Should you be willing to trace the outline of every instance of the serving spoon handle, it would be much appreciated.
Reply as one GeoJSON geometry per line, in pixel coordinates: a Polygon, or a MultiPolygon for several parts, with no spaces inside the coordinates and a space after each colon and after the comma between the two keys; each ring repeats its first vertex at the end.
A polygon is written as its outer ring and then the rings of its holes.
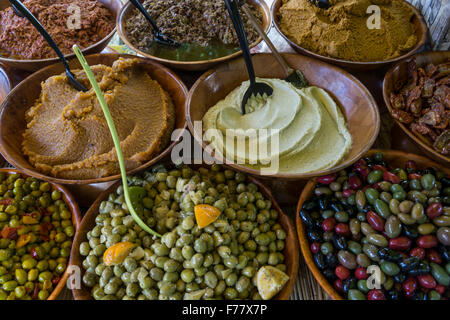
{"type": "Polygon", "coordinates": [[[243,3],[241,7],[258,33],[263,39],[271,50],[273,54],[281,66],[286,75],[287,76],[294,72],[294,70],[290,67],[289,66],[285,60],[279,53],[272,42],[262,28],[260,24],[252,13],[247,4],[243,3]]]}
{"type": "Polygon", "coordinates": [[[9,0],[15,12],[19,11],[23,17],[24,17],[34,26],[56,53],[63,65],[66,71],[65,71],[70,83],[73,87],[79,91],[83,91],[85,92],[89,90],[76,80],[74,74],[70,70],[69,66],[66,59],[55,42],[45,29],[29,10],[18,0],[9,0]]]}
{"type": "Polygon", "coordinates": [[[229,0],[224,0],[231,19],[235,29],[240,46],[243,53],[244,58],[246,66],[249,76],[251,85],[256,82],[255,78],[255,74],[248,44],[245,34],[245,31],[238,15],[235,10],[235,8],[229,0]]]}
{"type": "Polygon", "coordinates": [[[138,0],[130,0],[131,3],[143,14],[146,19],[151,25],[154,30],[155,34],[155,40],[160,43],[168,46],[172,46],[176,47],[180,45],[178,42],[161,33],[160,29],[159,28],[154,20],[143,6],[138,0]]]}

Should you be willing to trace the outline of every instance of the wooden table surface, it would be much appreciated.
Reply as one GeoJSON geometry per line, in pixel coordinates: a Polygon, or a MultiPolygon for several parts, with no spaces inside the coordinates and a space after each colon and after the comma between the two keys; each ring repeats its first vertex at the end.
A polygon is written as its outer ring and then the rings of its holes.
{"type": "MultiPolygon", "coordinates": [[[[380,109],[381,119],[381,128],[379,136],[373,148],[398,149],[418,154],[423,154],[418,147],[411,142],[402,131],[394,122],[388,113],[383,101],[381,90],[381,82],[384,76],[386,69],[373,72],[357,73],[352,73],[357,77],[365,84],[375,98],[380,109]]],[[[450,43],[449,28],[450,23],[449,10],[449,0],[407,0],[420,10],[424,16],[428,24],[432,38],[431,47],[436,50],[449,50],[450,43]]],[[[300,254],[300,264],[298,276],[291,299],[298,300],[322,300],[328,298],[326,294],[321,288],[306,265],[302,256],[300,254]]],[[[282,198],[276,199],[283,204],[282,209],[294,219],[295,211],[295,203],[293,200],[297,199],[301,191],[301,186],[296,186],[288,196],[288,198],[282,198]]],[[[269,37],[274,43],[280,52],[294,52],[287,42],[279,35],[273,26],[269,33],[269,37]]],[[[192,73],[180,72],[178,73],[189,88],[201,74],[201,72],[192,73]]],[[[21,81],[28,74],[18,71],[6,70],[14,85],[21,81]]],[[[58,299],[65,300],[73,300],[72,292],[66,288],[61,293],[58,299]]],[[[270,52],[266,44],[263,42],[252,50],[254,52],[270,52]]],[[[276,196],[279,193],[275,191],[278,189],[277,182],[273,182],[271,188],[276,196]]],[[[112,44],[116,44],[120,43],[120,39],[116,36],[112,39],[112,44]]],[[[0,87],[0,103],[5,95],[0,87]]],[[[273,0],[265,0],[269,6],[272,4],[273,0]]],[[[2,73],[0,68],[0,83],[2,80],[2,73]]],[[[112,52],[106,48],[106,52],[112,52]]]]}

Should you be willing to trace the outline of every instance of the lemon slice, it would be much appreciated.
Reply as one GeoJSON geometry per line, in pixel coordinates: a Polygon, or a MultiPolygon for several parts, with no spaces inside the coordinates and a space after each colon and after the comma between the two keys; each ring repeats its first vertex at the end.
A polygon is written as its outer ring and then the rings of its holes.
{"type": "Polygon", "coordinates": [[[266,300],[270,299],[280,292],[289,279],[289,276],[285,273],[277,268],[270,266],[262,266],[258,271],[256,275],[256,285],[259,293],[262,299],[266,300]]]}
{"type": "Polygon", "coordinates": [[[136,245],[130,242],[119,242],[108,248],[104,253],[103,258],[105,265],[110,266],[114,265],[119,264],[128,256],[135,246],[136,245]]]}

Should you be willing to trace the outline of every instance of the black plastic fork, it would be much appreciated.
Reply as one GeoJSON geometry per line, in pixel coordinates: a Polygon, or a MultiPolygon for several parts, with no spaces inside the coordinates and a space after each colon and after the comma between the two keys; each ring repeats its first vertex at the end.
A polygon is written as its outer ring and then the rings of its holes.
{"type": "Polygon", "coordinates": [[[247,39],[243,25],[238,8],[238,3],[233,0],[224,0],[229,14],[232,21],[239,41],[240,47],[243,53],[244,59],[249,76],[250,81],[250,85],[244,94],[243,99],[241,104],[242,114],[245,114],[245,107],[248,101],[252,96],[263,95],[271,96],[273,92],[273,88],[265,83],[260,83],[256,82],[255,75],[247,39]]]}
{"type": "Polygon", "coordinates": [[[76,90],[85,92],[89,90],[77,80],[76,81],[75,75],[71,72],[68,64],[66,59],[52,38],[45,29],[29,10],[18,0],[9,0],[15,13],[19,16],[28,19],[44,38],[56,53],[64,66],[66,75],[70,83],[76,90]]]}

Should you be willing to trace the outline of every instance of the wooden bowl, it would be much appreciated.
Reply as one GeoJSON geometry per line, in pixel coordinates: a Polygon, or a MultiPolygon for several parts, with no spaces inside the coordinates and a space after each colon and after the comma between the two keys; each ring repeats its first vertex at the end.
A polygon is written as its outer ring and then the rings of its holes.
{"type": "MultiPolygon", "coordinates": [[[[297,236],[293,222],[279,207],[270,190],[262,183],[253,177],[247,176],[248,181],[254,183],[259,187],[259,191],[268,199],[273,202],[273,208],[279,212],[279,221],[283,228],[287,233],[285,251],[284,249],[285,262],[287,269],[286,273],[289,275],[289,280],[280,293],[273,298],[279,300],[289,300],[297,277],[299,266],[299,252],[297,236]]],[[[98,214],[98,210],[101,202],[108,198],[109,194],[116,191],[121,182],[117,182],[101,194],[85,214],[79,228],[76,232],[70,259],[70,266],[77,266],[83,271],[82,264],[83,258],[79,251],[80,243],[87,241],[87,234],[95,225],[95,219],[98,214]]],[[[89,289],[82,285],[81,289],[72,289],[75,300],[93,300],[89,289]]]]}
{"type": "MultiPolygon", "coordinates": [[[[389,70],[384,77],[383,86],[383,95],[384,101],[390,113],[392,112],[392,106],[390,100],[390,95],[394,90],[398,82],[404,83],[411,75],[407,68],[407,63],[413,59],[415,59],[419,68],[430,63],[437,64],[442,63],[446,61],[450,61],[450,51],[435,51],[433,52],[427,52],[418,54],[413,56],[408,59],[398,63],[389,70]]],[[[450,157],[442,154],[436,151],[429,142],[424,141],[417,136],[404,124],[394,118],[394,119],[397,124],[406,134],[414,144],[418,145],[423,152],[428,156],[441,164],[449,166],[450,164],[450,157]]]]}
{"type": "MultiPolygon", "coordinates": [[[[64,186],[50,182],[53,190],[59,190],[62,194],[62,198],[69,208],[72,214],[72,222],[75,230],[77,231],[80,225],[81,219],[81,213],[79,208],[77,204],[72,196],[64,186]]],[[[67,267],[60,280],[53,291],[49,294],[48,300],[55,300],[59,295],[66,284],[69,274],[68,268],[67,267]]],[[[21,174],[23,178],[30,177],[17,170],[8,168],[1,168],[0,172],[4,172],[7,174],[17,173],[21,174]]]]}
{"type": "Polygon", "coordinates": [[[279,21],[279,10],[283,3],[283,0],[275,0],[271,6],[271,10],[274,23],[276,29],[295,51],[342,67],[346,69],[349,69],[357,71],[372,70],[388,66],[405,58],[409,57],[420,50],[426,43],[428,35],[428,27],[421,13],[413,6],[405,1],[405,2],[412,10],[414,14],[412,21],[416,29],[417,39],[418,39],[416,45],[408,52],[398,57],[391,59],[382,61],[370,62],[362,62],[346,60],[322,55],[306,49],[297,44],[282,32],[279,21]]]}
{"type": "MultiPolygon", "coordinates": [[[[8,58],[2,57],[0,54],[0,62],[9,67],[28,71],[33,72],[51,64],[57,63],[60,61],[58,57],[52,58],[40,59],[24,60],[8,58]]],[[[82,49],[84,55],[99,53],[106,47],[111,39],[115,33],[115,27],[106,37],[99,41],[86,48],[82,49]]],[[[114,19],[117,17],[122,6],[121,0],[97,0],[103,4],[112,12],[114,19]]],[[[0,10],[4,9],[11,6],[9,0],[0,0],[0,10]]],[[[75,58],[75,54],[71,53],[64,56],[68,59],[75,58]]]]}
{"type": "Polygon", "coordinates": [[[0,103],[1,103],[11,90],[12,86],[11,82],[8,76],[3,68],[2,69],[0,64],[0,103]]]}
{"type": "MultiPolygon", "coordinates": [[[[309,241],[306,235],[306,231],[299,215],[299,213],[305,201],[310,198],[314,191],[314,189],[317,183],[317,177],[308,181],[301,194],[298,202],[296,216],[296,225],[301,251],[309,268],[320,285],[333,300],[341,300],[346,299],[336,291],[331,283],[330,284],[316,265],[315,265],[310,247],[309,241]]],[[[384,158],[389,165],[395,167],[403,167],[408,160],[412,160],[416,162],[419,168],[433,167],[438,168],[447,174],[450,174],[450,168],[438,164],[424,157],[402,151],[390,150],[370,150],[366,155],[371,156],[377,152],[381,152],[384,154],[384,158]]]]}
{"type": "MultiPolygon", "coordinates": [[[[193,71],[206,70],[219,63],[230,60],[237,57],[243,53],[240,50],[230,55],[225,56],[209,60],[191,61],[182,61],[170,60],[151,55],[139,49],[134,45],[132,44],[127,35],[125,24],[129,17],[134,7],[130,2],[129,2],[124,5],[117,18],[117,30],[120,37],[127,46],[139,54],[145,57],[156,61],[167,66],[178,69],[188,71],[193,71]]],[[[262,26],[266,33],[268,33],[272,24],[270,10],[264,0],[248,0],[249,3],[258,8],[262,15],[262,26]]],[[[250,49],[256,46],[262,41],[261,36],[253,43],[249,45],[250,49]]]]}
{"type": "MultiPolygon", "coordinates": [[[[372,96],[365,86],[354,77],[342,69],[315,59],[296,54],[282,54],[292,68],[301,70],[310,84],[326,89],[333,97],[340,107],[347,121],[348,128],[353,138],[353,145],[346,157],[334,168],[310,173],[298,174],[279,174],[260,176],[266,178],[271,178],[295,180],[305,179],[338,171],[348,166],[357,160],[370,149],[378,134],[380,126],[380,118],[377,106],[372,96]]],[[[194,127],[194,121],[201,121],[207,110],[225,97],[244,81],[248,80],[243,57],[220,65],[206,72],[198,79],[190,90],[186,104],[186,112],[188,127],[195,138],[205,149],[206,145],[202,138],[203,134],[198,126],[194,127]]],[[[285,74],[272,54],[255,54],[252,58],[256,76],[264,78],[285,78],[285,74]]],[[[233,163],[229,166],[253,175],[260,175],[260,171],[233,163]]],[[[208,147],[207,151],[212,155],[208,147]]]]}
{"type": "MultiPolygon", "coordinates": [[[[25,116],[25,112],[33,105],[40,94],[41,90],[41,83],[51,76],[59,74],[64,72],[62,64],[54,64],[32,74],[14,88],[2,104],[0,114],[0,151],[7,161],[17,168],[29,175],[37,178],[63,184],[86,184],[101,183],[119,179],[121,175],[116,175],[93,179],[76,180],[62,179],[43,174],[35,169],[28,161],[22,153],[21,147],[23,139],[23,133],[26,127],[25,116]]],[[[165,67],[155,62],[142,58],[138,58],[140,61],[140,66],[145,69],[152,78],[160,83],[161,85],[171,96],[175,106],[176,118],[175,129],[185,129],[185,110],[184,106],[187,93],[187,89],[178,76],[165,67]]],[[[97,54],[85,57],[90,65],[101,64],[110,65],[120,57],[136,58],[138,57],[122,54],[97,54]]],[[[179,132],[172,137],[172,141],[156,157],[136,168],[127,172],[130,174],[136,172],[154,164],[165,156],[169,154],[176,142],[181,139],[182,132],[179,132]]],[[[81,67],[76,59],[69,62],[71,69],[80,69],[81,67]]]]}

